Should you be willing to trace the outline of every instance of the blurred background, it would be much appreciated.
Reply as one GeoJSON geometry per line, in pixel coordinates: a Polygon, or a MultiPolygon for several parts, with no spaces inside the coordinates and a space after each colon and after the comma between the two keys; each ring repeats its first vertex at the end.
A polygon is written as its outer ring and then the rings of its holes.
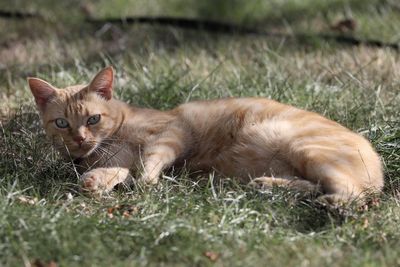
{"type": "Polygon", "coordinates": [[[211,46],[214,39],[219,37],[221,33],[205,39],[195,36],[203,32],[212,32],[215,26],[205,27],[201,22],[207,21],[225,23],[233,25],[225,34],[240,33],[241,27],[270,34],[279,34],[278,38],[265,37],[268,41],[278,43],[285,39],[306,34],[308,38],[297,38],[296,45],[323,43],[324,39],[319,35],[341,35],[352,36],[363,39],[371,39],[386,43],[398,43],[400,39],[400,3],[395,0],[265,0],[206,0],[202,1],[190,0],[117,0],[113,1],[99,0],[76,0],[58,1],[44,0],[28,1],[20,0],[10,1],[0,0],[0,68],[4,69],[22,64],[26,67],[29,63],[42,64],[59,64],[78,57],[86,60],[99,53],[114,53],[129,52],[146,53],[150,41],[157,40],[151,44],[158,45],[160,41],[167,49],[183,42],[201,42],[211,46]],[[179,20],[174,25],[179,27],[173,28],[170,23],[154,23],[152,28],[148,23],[122,23],[128,18],[169,18],[179,20]],[[173,30],[185,27],[184,23],[178,24],[181,18],[191,19],[194,23],[188,32],[178,32],[173,30]],[[121,23],[108,23],[107,19],[121,19],[121,23]],[[97,19],[101,21],[96,23],[90,19],[97,19]],[[56,55],[45,56],[54,51],[56,55]]]}

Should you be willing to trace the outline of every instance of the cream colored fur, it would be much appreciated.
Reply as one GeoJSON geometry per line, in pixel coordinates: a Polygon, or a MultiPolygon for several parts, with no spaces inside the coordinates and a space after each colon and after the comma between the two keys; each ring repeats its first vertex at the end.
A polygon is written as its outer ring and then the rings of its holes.
{"type": "Polygon", "coordinates": [[[366,139],[342,126],[315,113],[306,111],[263,98],[234,98],[186,103],[168,111],[163,111],[133,107],[112,98],[113,71],[110,67],[100,71],[88,86],[76,86],[59,89],[37,78],[29,78],[29,84],[36,101],[48,137],[53,140],[55,147],[66,157],[82,160],[80,164],[85,170],[81,176],[84,188],[94,193],[99,194],[110,191],[115,185],[133,179],[149,184],[156,184],[163,170],[172,166],[180,167],[184,164],[191,170],[200,170],[206,172],[215,172],[221,176],[235,177],[248,182],[250,177],[255,178],[251,183],[266,186],[278,185],[305,190],[319,190],[324,194],[321,198],[330,203],[345,202],[355,199],[363,200],[367,192],[379,192],[383,186],[383,177],[381,163],[379,157],[366,139]],[[68,121],[69,127],[60,129],[56,124],[56,120],[61,118],[68,121]],[[101,117],[100,121],[92,125],[88,125],[88,119],[98,113],[101,117]],[[139,177],[132,176],[141,172],[139,177]]]}

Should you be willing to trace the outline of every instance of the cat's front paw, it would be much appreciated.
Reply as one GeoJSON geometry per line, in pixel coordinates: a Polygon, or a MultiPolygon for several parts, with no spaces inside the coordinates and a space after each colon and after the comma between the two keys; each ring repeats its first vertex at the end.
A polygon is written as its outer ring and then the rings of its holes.
{"type": "Polygon", "coordinates": [[[101,170],[95,170],[97,169],[84,173],[81,177],[82,187],[84,190],[96,195],[102,195],[102,194],[110,191],[111,189],[107,182],[107,174],[101,170]]]}
{"type": "Polygon", "coordinates": [[[150,186],[155,185],[157,184],[159,180],[158,176],[152,176],[144,175],[142,176],[138,179],[138,181],[139,183],[146,186],[150,186]]]}

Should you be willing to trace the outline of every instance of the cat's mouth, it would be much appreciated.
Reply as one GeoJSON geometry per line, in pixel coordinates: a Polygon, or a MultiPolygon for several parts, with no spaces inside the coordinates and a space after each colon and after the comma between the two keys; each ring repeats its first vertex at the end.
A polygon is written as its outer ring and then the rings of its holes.
{"type": "Polygon", "coordinates": [[[84,144],[77,149],[77,153],[76,153],[78,158],[85,158],[92,154],[96,149],[98,146],[97,142],[92,144],[84,144]]]}
{"type": "Polygon", "coordinates": [[[85,143],[80,146],[74,146],[76,145],[68,146],[65,145],[61,147],[62,154],[63,153],[67,155],[65,156],[69,156],[75,159],[80,158],[85,158],[89,156],[95,151],[98,146],[98,144],[94,143],[85,143]]]}

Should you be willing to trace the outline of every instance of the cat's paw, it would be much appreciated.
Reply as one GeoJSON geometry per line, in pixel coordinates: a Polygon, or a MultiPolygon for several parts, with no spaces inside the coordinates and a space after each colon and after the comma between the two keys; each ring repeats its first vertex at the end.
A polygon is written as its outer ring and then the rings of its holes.
{"type": "Polygon", "coordinates": [[[150,186],[154,185],[158,183],[159,179],[158,177],[153,177],[145,175],[141,176],[138,180],[139,184],[146,185],[146,186],[150,186]]]}
{"type": "Polygon", "coordinates": [[[342,208],[361,205],[362,202],[363,204],[362,198],[358,198],[352,195],[344,194],[326,194],[317,198],[317,202],[321,204],[330,208],[342,208]]]}
{"type": "Polygon", "coordinates": [[[274,181],[274,178],[270,177],[257,177],[259,178],[252,179],[247,185],[256,189],[262,189],[260,190],[270,189],[274,187],[275,186],[279,186],[279,184],[274,181]]]}
{"type": "Polygon", "coordinates": [[[86,191],[96,195],[102,195],[102,194],[110,191],[111,189],[107,182],[107,175],[104,171],[95,169],[85,173],[81,176],[82,188],[86,191]]]}

